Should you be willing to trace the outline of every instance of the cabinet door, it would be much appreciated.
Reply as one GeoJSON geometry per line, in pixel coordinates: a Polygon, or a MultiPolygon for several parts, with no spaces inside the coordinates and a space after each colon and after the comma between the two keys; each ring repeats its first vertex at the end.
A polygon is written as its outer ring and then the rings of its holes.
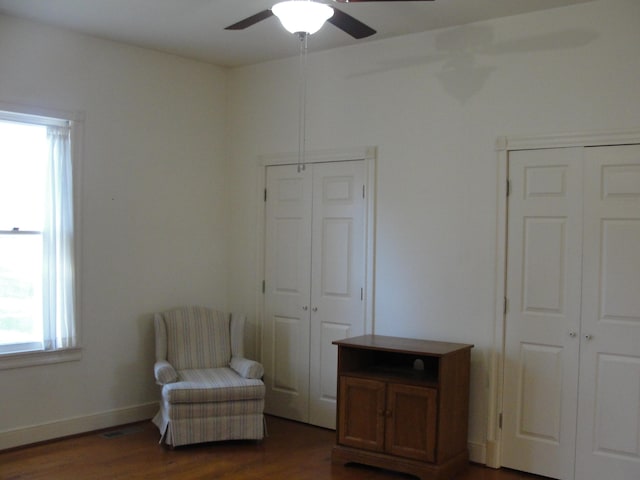
{"type": "Polygon", "coordinates": [[[436,389],[431,388],[419,387],[392,383],[387,386],[387,419],[385,428],[386,432],[386,451],[391,454],[404,457],[431,462],[435,460],[436,427],[437,417],[436,389]]]}
{"type": "Polygon", "coordinates": [[[338,416],[338,442],[343,445],[374,451],[384,451],[384,440],[385,390],[385,383],[380,381],[342,376],[340,380],[340,394],[338,416]]]}

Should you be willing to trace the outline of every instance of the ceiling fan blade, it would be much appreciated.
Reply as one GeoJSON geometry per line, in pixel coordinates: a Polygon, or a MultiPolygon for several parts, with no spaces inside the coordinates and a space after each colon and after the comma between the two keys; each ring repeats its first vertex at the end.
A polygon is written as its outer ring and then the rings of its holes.
{"type": "Polygon", "coordinates": [[[334,9],[334,14],[327,21],[345,32],[355,38],[358,39],[364,38],[373,35],[377,31],[351,16],[335,8],[334,9]]]}
{"type": "Polygon", "coordinates": [[[273,16],[272,10],[268,9],[260,12],[244,19],[238,22],[226,27],[225,30],[242,30],[270,17],[273,16]]]}

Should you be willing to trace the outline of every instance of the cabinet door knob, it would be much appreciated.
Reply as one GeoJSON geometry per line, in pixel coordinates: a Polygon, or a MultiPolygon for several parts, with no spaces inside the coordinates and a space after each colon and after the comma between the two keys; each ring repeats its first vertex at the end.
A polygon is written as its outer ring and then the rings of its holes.
{"type": "Polygon", "coordinates": [[[572,338],[576,337],[576,335],[577,335],[575,331],[571,331],[570,333],[569,331],[569,336],[572,338]]]}
{"type": "Polygon", "coordinates": [[[313,312],[317,312],[318,310],[318,308],[317,307],[313,307],[312,310],[313,312]]]}
{"type": "Polygon", "coordinates": [[[586,334],[584,338],[585,338],[585,340],[589,341],[593,339],[593,336],[590,334],[586,334]]]}

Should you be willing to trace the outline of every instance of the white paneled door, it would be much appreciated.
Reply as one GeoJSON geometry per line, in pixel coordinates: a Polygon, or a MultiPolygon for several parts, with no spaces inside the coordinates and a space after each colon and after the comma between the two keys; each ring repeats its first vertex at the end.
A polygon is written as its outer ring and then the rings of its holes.
{"type": "Polygon", "coordinates": [[[266,242],[265,249],[265,301],[263,358],[267,391],[266,411],[272,414],[335,429],[337,351],[331,341],[365,333],[366,213],[364,160],[310,164],[300,173],[295,165],[267,166],[266,242]]]}
{"type": "Polygon", "coordinates": [[[585,149],[585,199],[584,242],[581,349],[577,455],[576,460],[576,480],[640,480],[640,145],[597,147],[585,149]]]}
{"type": "Polygon", "coordinates": [[[510,195],[508,205],[508,233],[507,286],[508,312],[506,322],[504,405],[503,414],[503,466],[531,472],[554,478],[571,479],[573,474],[578,379],[582,224],[582,148],[519,151],[509,153],[510,195]]]}
{"type": "Polygon", "coordinates": [[[266,412],[304,422],[308,419],[309,399],[309,348],[310,332],[309,297],[311,277],[310,247],[311,243],[311,217],[310,213],[312,177],[304,172],[298,173],[296,166],[267,167],[266,237],[265,248],[265,296],[262,351],[265,370],[264,382],[267,388],[266,399],[266,412]]]}
{"type": "Polygon", "coordinates": [[[507,295],[509,302],[505,328],[505,370],[502,449],[504,466],[565,480],[634,480],[640,478],[640,145],[552,149],[509,152],[509,171],[511,191],[508,203],[508,237],[507,295]]]}

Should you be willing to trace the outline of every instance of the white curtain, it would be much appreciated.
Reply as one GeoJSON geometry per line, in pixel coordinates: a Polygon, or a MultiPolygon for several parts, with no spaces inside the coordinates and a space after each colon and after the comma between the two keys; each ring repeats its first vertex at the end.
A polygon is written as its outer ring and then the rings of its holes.
{"type": "Polygon", "coordinates": [[[74,272],[74,251],[73,182],[70,140],[70,127],[48,126],[47,131],[49,151],[46,180],[45,216],[43,235],[44,270],[43,275],[44,341],[46,350],[76,347],[77,343],[75,315],[74,272]]]}

